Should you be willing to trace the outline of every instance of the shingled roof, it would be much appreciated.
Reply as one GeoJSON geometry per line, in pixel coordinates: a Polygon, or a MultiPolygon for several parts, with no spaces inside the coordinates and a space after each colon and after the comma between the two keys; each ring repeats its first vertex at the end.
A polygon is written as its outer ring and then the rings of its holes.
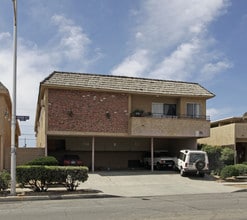
{"type": "Polygon", "coordinates": [[[157,95],[180,96],[192,96],[209,98],[214,97],[214,94],[210,92],[203,87],[197,83],[174,81],[153,79],[119,76],[94,74],[82,73],[59,72],[55,71],[42,81],[41,84],[45,86],[77,88],[88,89],[100,90],[122,92],[128,93],[147,94],[157,95]]]}

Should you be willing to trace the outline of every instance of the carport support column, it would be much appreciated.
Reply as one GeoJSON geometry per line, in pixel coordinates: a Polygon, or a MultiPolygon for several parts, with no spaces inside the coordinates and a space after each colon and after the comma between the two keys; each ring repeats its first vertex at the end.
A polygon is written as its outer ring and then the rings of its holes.
{"type": "Polygon", "coordinates": [[[154,163],[153,165],[154,159],[154,140],[155,139],[151,138],[151,172],[155,171],[154,170],[154,163]]]}
{"type": "Polygon", "coordinates": [[[94,168],[95,158],[95,137],[92,137],[92,166],[91,170],[92,168],[92,172],[94,172],[94,168]]]}

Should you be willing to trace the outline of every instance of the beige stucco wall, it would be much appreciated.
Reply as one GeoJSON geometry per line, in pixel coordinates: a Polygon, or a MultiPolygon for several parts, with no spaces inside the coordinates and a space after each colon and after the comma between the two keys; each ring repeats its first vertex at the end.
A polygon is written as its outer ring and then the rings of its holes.
{"type": "Polygon", "coordinates": [[[182,115],[186,115],[187,113],[187,103],[196,103],[200,104],[201,115],[204,116],[206,116],[206,101],[205,99],[195,98],[181,98],[180,101],[180,114],[182,115]]]}
{"type": "Polygon", "coordinates": [[[6,100],[3,95],[0,94],[0,170],[7,169],[5,168],[9,167],[10,161],[10,148],[11,142],[10,144],[11,138],[11,126],[10,122],[11,112],[10,106],[6,103],[6,100]],[[4,114],[7,113],[7,115],[4,114]]]}
{"type": "Polygon", "coordinates": [[[36,145],[37,147],[46,148],[46,139],[47,123],[48,99],[48,94],[47,89],[44,93],[44,95],[41,101],[41,103],[39,103],[41,107],[39,116],[38,121],[36,125],[36,145]]]}
{"type": "Polygon", "coordinates": [[[36,146],[39,147],[45,147],[45,107],[42,107],[40,114],[39,122],[37,128],[36,146]]]}
{"type": "Polygon", "coordinates": [[[45,156],[45,149],[43,148],[17,148],[16,155],[16,162],[17,166],[20,165],[26,164],[28,162],[36,158],[40,157],[45,156]]]}
{"type": "Polygon", "coordinates": [[[131,111],[133,111],[137,109],[142,110],[144,110],[144,112],[151,112],[152,110],[152,103],[157,103],[176,104],[177,106],[177,114],[180,115],[186,115],[187,113],[187,103],[196,103],[200,104],[201,110],[201,115],[206,116],[206,100],[201,98],[179,98],[169,97],[159,96],[139,95],[132,95],[131,100],[131,111]]]}
{"type": "Polygon", "coordinates": [[[209,136],[210,126],[210,122],[205,120],[194,119],[168,118],[162,118],[142,117],[134,117],[130,119],[131,121],[131,135],[160,137],[207,137],[209,136]]]}
{"type": "Polygon", "coordinates": [[[179,100],[176,98],[163,97],[151,96],[145,95],[147,96],[141,95],[132,95],[131,110],[132,111],[136,110],[137,109],[142,110],[145,112],[151,112],[152,110],[152,103],[159,103],[174,104],[178,104],[179,100]]]}
{"type": "Polygon", "coordinates": [[[206,138],[198,139],[198,143],[202,144],[206,144],[214,146],[224,146],[235,145],[235,124],[230,124],[228,125],[221,126],[219,127],[215,127],[210,129],[210,137],[206,138]]]}
{"type": "Polygon", "coordinates": [[[235,123],[235,128],[236,138],[241,139],[247,139],[247,123],[237,123],[236,125],[235,123]]]}

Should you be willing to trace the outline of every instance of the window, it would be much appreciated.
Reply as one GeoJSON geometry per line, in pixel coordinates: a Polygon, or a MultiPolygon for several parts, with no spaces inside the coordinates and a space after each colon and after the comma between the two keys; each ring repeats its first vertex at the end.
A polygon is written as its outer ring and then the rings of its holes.
{"type": "Polygon", "coordinates": [[[156,103],[152,103],[152,113],[154,117],[161,117],[165,115],[166,116],[176,116],[176,104],[170,104],[156,103]]]}
{"type": "Polygon", "coordinates": [[[185,161],[186,156],[187,155],[182,152],[180,152],[179,156],[179,160],[180,159],[183,161],[185,161]]]}
{"type": "Polygon", "coordinates": [[[187,116],[194,117],[198,117],[196,118],[200,117],[200,104],[196,103],[188,103],[187,106],[187,116]]]}
{"type": "Polygon", "coordinates": [[[176,104],[164,104],[164,115],[173,116],[177,115],[176,114],[176,104]]]}
{"type": "Polygon", "coordinates": [[[205,162],[205,154],[195,153],[191,154],[190,155],[189,162],[191,163],[195,163],[197,160],[200,160],[205,162]]]}
{"type": "Polygon", "coordinates": [[[152,115],[155,117],[162,117],[163,115],[163,114],[164,108],[163,110],[164,106],[163,108],[163,103],[152,103],[152,115]]]}

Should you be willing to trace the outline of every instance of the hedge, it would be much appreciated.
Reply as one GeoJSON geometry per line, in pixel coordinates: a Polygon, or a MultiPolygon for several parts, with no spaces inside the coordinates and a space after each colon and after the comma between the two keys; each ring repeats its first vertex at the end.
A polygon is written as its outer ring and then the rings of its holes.
{"type": "Polygon", "coordinates": [[[42,165],[53,166],[57,166],[58,164],[58,162],[56,158],[52,156],[47,156],[43,157],[40,157],[33,160],[27,163],[26,165],[42,165]]]}
{"type": "Polygon", "coordinates": [[[224,179],[229,177],[240,176],[244,176],[246,175],[247,177],[247,165],[243,164],[235,164],[237,165],[232,165],[226,166],[221,170],[220,177],[224,179]]]}
{"type": "Polygon", "coordinates": [[[21,184],[22,187],[31,187],[35,191],[39,192],[40,191],[47,191],[48,187],[54,184],[62,184],[70,191],[76,190],[80,182],[85,182],[88,178],[88,167],[75,167],[53,166],[49,166],[25,165],[23,166],[18,166],[16,169],[16,176],[17,182],[21,184]]]}

